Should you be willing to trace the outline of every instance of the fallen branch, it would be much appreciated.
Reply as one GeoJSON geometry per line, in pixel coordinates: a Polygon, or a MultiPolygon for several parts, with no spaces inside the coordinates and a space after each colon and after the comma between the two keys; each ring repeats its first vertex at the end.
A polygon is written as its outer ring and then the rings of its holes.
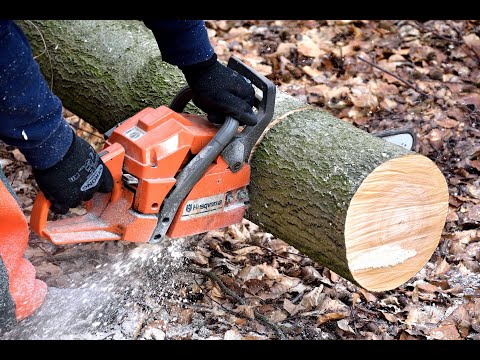
{"type": "MultiPolygon", "coordinates": [[[[247,305],[246,301],[241,297],[233,291],[227,287],[219,277],[214,273],[210,271],[194,266],[189,266],[188,270],[194,273],[200,274],[209,278],[217,284],[220,288],[224,292],[231,297],[238,303],[242,305],[247,305]]],[[[272,329],[280,340],[286,340],[287,338],[283,332],[278,326],[271,322],[268,318],[261,314],[255,309],[252,310],[255,316],[255,319],[257,319],[264,325],[272,329]]]]}
{"type": "MultiPolygon", "coordinates": [[[[467,44],[465,44],[463,40],[459,40],[451,38],[449,38],[441,34],[434,30],[429,28],[421,23],[415,20],[413,24],[418,27],[425,31],[430,32],[434,35],[442,39],[457,45],[465,52],[465,54],[475,61],[480,62],[480,56],[475,50],[475,49],[467,44]],[[465,48],[466,48],[472,52],[475,56],[475,57],[468,52],[465,48]]],[[[455,31],[457,31],[456,28],[455,31]]]]}
{"type": "Polygon", "coordinates": [[[423,96],[427,98],[431,98],[432,97],[421,90],[420,90],[416,84],[412,84],[395,74],[371,62],[359,56],[357,56],[357,58],[366,63],[384,72],[400,81],[423,96]]]}

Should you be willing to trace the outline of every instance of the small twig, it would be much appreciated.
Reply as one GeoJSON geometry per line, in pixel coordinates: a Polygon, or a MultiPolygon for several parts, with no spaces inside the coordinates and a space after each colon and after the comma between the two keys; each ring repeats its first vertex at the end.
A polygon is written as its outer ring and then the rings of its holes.
{"type": "MultiPolygon", "coordinates": [[[[480,62],[480,56],[475,50],[475,49],[467,44],[465,44],[463,40],[459,40],[452,38],[447,37],[441,34],[434,30],[429,28],[421,23],[417,21],[414,21],[414,25],[415,25],[428,32],[430,32],[434,35],[442,39],[455,44],[459,46],[465,53],[468,56],[473,60],[479,62],[480,62]],[[475,58],[465,49],[466,48],[475,54],[475,58]]],[[[458,30],[454,29],[457,33],[458,35],[458,30]]]]}
{"type": "Polygon", "coordinates": [[[26,20],[26,22],[33,26],[36,29],[40,36],[44,45],[44,51],[40,54],[33,58],[35,59],[46,53],[50,64],[51,78],[50,90],[53,90],[53,66],[52,64],[50,55],[48,51],[48,47],[47,46],[43,35],[39,28],[31,21],[30,20],[26,20]]]}
{"type": "Polygon", "coordinates": [[[420,27],[421,29],[431,33],[436,36],[449,42],[451,42],[457,45],[462,45],[462,42],[456,39],[447,37],[428,27],[416,20],[413,22],[414,26],[420,27]]]}
{"type": "MultiPolygon", "coordinates": [[[[222,309],[231,314],[240,317],[242,317],[242,314],[239,314],[234,311],[233,310],[226,307],[225,306],[214,299],[206,293],[204,295],[213,302],[220,306],[222,309]]],[[[194,280],[197,285],[197,286],[201,287],[201,286],[197,281],[195,278],[194,280]]]]}
{"type": "Polygon", "coordinates": [[[393,73],[369,61],[359,56],[357,56],[357,58],[366,63],[386,73],[391,76],[392,76],[406,85],[423,96],[427,98],[431,98],[432,97],[421,90],[420,90],[416,84],[412,84],[393,73]]]}
{"type": "Polygon", "coordinates": [[[69,123],[69,125],[77,129],[85,132],[91,135],[101,139],[104,140],[105,140],[104,138],[94,133],[84,129],[78,126],[71,123],[69,123]]]}
{"type": "Polygon", "coordinates": [[[142,311],[141,318],[134,331],[132,335],[132,339],[135,340],[138,338],[141,333],[141,331],[145,322],[146,318],[145,314],[142,311]]]}
{"type": "MultiPolygon", "coordinates": [[[[222,290],[236,301],[242,305],[246,305],[246,301],[233,291],[226,286],[223,282],[217,275],[210,271],[205,270],[192,265],[187,268],[192,272],[203,275],[209,278],[217,284],[222,290]]],[[[254,314],[256,319],[257,319],[266,326],[272,329],[275,333],[279,339],[283,340],[288,339],[280,328],[280,327],[271,322],[268,318],[261,314],[255,309],[253,309],[254,314]]]]}
{"type": "MultiPolygon", "coordinates": [[[[197,312],[212,313],[214,313],[214,310],[206,306],[204,306],[193,304],[184,304],[181,306],[184,306],[186,308],[191,309],[197,312]]],[[[208,295],[206,295],[207,297],[213,301],[215,300],[211,299],[208,295]]]]}
{"type": "MultiPolygon", "coordinates": [[[[251,318],[244,314],[235,311],[226,307],[222,304],[214,299],[206,293],[205,294],[205,295],[209,300],[218,305],[224,310],[230,314],[234,315],[235,317],[242,318],[248,321],[258,320],[255,318],[251,318]]],[[[184,305],[187,307],[189,307],[197,311],[203,312],[214,313],[211,309],[204,307],[194,308],[196,307],[184,305]]],[[[196,279],[194,279],[195,283],[200,287],[196,279]]]]}
{"type": "Polygon", "coordinates": [[[226,286],[220,278],[214,273],[210,271],[191,265],[187,268],[192,272],[206,276],[218,284],[222,291],[224,291],[226,294],[235,299],[235,301],[241,304],[242,305],[246,305],[246,301],[237,294],[226,286]]]}
{"type": "Polygon", "coordinates": [[[42,250],[47,256],[50,261],[51,261],[63,271],[63,274],[67,276],[70,281],[74,281],[73,280],[70,276],[63,268],[56,258],[41,246],[39,242],[35,245],[42,250]]]}

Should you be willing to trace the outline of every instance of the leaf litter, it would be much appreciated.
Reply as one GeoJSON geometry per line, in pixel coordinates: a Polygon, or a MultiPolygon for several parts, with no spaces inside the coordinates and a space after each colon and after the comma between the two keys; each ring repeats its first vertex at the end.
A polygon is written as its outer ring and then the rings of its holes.
{"type": "MultiPolygon", "coordinates": [[[[26,320],[1,338],[151,339],[275,339],[279,334],[268,323],[260,321],[255,314],[263,316],[291,339],[480,339],[479,214],[480,133],[478,129],[480,98],[478,65],[480,21],[426,21],[362,20],[340,21],[294,20],[209,20],[207,24],[210,38],[220,59],[225,60],[234,55],[274,81],[281,89],[301,100],[322,108],[339,118],[371,133],[405,127],[414,128],[418,141],[416,151],[432,159],[444,174],[449,185],[449,212],[440,243],[432,257],[422,270],[397,289],[381,293],[371,293],[354,285],[303,255],[293,247],[246,220],[237,225],[155,247],[118,242],[55,246],[32,235],[25,255],[36,267],[38,277],[57,289],[85,289],[99,293],[88,300],[107,294],[111,300],[86,314],[64,311],[63,317],[44,319],[44,324],[32,324],[26,320]],[[218,276],[224,286],[237,296],[229,295],[214,280],[188,270],[193,264],[218,276]]],[[[28,219],[37,190],[30,168],[19,151],[0,142],[0,162],[28,219]]],[[[92,126],[65,109],[64,116],[75,129],[99,151],[104,140],[92,126]]]]}

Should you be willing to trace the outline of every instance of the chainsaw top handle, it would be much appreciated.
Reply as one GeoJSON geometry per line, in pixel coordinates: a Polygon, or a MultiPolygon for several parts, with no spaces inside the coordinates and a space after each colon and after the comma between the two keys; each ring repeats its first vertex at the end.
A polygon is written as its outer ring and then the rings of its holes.
{"type": "MultiPolygon", "coordinates": [[[[220,129],[212,139],[180,172],[177,176],[174,188],[165,199],[158,215],[158,221],[149,243],[156,243],[163,239],[181,203],[206,171],[212,162],[221,154],[233,173],[240,170],[243,164],[248,158],[252,148],[266,127],[272,119],[275,99],[275,87],[273,83],[234,57],[231,57],[228,63],[228,67],[238,72],[263,92],[261,98],[256,94],[254,106],[257,110],[257,124],[253,126],[246,126],[239,135],[236,135],[240,123],[229,115],[220,129]],[[230,153],[224,154],[227,148],[231,148],[230,153]]],[[[183,88],[172,101],[170,107],[173,111],[182,112],[187,104],[192,98],[192,91],[188,88],[183,88]]]]}
{"type": "MultiPolygon", "coordinates": [[[[231,142],[222,150],[222,156],[233,172],[239,171],[243,163],[248,161],[249,156],[252,149],[272,119],[274,110],[275,103],[276,87],[271,81],[248,66],[235,57],[231,57],[227,66],[243,76],[260,90],[263,94],[256,93],[254,106],[257,110],[256,116],[258,121],[254,126],[245,126],[241,133],[235,136],[231,142]]],[[[183,112],[187,104],[192,98],[192,90],[187,86],[179,91],[170,104],[170,108],[177,112],[183,112]]]]}

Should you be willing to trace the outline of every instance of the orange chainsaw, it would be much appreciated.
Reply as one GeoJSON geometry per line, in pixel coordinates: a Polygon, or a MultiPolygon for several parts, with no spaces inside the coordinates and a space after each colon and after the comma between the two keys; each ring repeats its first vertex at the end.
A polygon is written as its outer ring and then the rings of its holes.
{"type": "Polygon", "coordinates": [[[248,160],[253,147],[273,117],[275,98],[275,87],[273,83],[232,56],[229,61],[228,66],[246,78],[258,89],[254,106],[258,121],[255,126],[246,126],[239,132],[239,122],[229,116],[221,127],[213,124],[202,116],[181,113],[192,97],[191,91],[187,86],[177,94],[169,107],[147,108],[119,124],[105,134],[106,142],[99,155],[112,174],[114,181],[113,191],[108,194],[97,193],[86,205],[87,214],[48,222],[50,203],[41,192],[34,201],[30,223],[32,230],[40,236],[56,244],[68,244],[84,242],[116,240],[157,243],[166,237],[175,238],[198,234],[240,222],[249,203],[248,188],[250,177],[250,167],[248,160]]]}

